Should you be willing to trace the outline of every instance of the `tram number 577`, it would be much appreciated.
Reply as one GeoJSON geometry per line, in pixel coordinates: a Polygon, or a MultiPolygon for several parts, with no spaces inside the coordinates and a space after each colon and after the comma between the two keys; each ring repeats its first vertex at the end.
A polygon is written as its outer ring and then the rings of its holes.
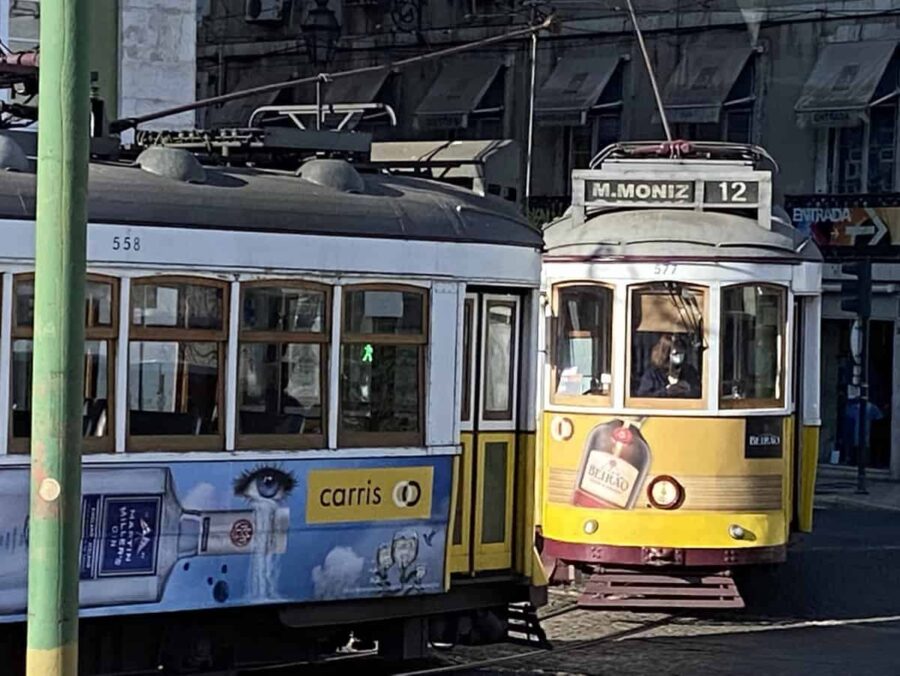
{"type": "Polygon", "coordinates": [[[757,204],[759,197],[759,186],[758,182],[742,181],[706,181],[704,187],[704,202],[715,204],[757,204]]]}

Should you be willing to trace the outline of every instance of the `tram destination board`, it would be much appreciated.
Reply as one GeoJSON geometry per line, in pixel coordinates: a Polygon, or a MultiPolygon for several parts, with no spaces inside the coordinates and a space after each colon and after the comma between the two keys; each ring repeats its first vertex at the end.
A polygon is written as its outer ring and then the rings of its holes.
{"type": "MultiPolygon", "coordinates": [[[[584,182],[585,203],[605,203],[621,205],[634,204],[658,204],[692,206],[698,203],[698,182],[690,180],[619,179],[589,179],[584,182]]],[[[759,182],[744,180],[710,180],[701,182],[703,187],[703,205],[722,205],[754,207],[758,205],[760,192],[759,182]]]]}

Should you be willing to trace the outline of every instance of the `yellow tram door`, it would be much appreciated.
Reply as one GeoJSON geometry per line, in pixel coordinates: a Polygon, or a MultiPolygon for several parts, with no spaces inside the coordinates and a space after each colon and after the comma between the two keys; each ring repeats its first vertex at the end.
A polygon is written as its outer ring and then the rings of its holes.
{"type": "Polygon", "coordinates": [[[462,420],[461,425],[462,452],[458,473],[457,500],[451,551],[451,572],[464,573],[510,569],[513,562],[514,506],[513,501],[517,430],[517,397],[521,312],[521,299],[515,295],[484,292],[466,294],[463,316],[462,420]]]}

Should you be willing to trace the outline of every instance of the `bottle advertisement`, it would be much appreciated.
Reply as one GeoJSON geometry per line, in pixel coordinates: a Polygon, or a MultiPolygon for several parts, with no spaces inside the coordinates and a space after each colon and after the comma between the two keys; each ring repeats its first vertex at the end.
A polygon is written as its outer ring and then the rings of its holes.
{"type": "MultiPolygon", "coordinates": [[[[359,460],[344,462],[287,460],[270,463],[236,462],[182,462],[166,464],[113,464],[84,466],[82,480],[81,540],[79,556],[80,602],[83,616],[188,610],[225,606],[316,601],[443,592],[444,558],[450,502],[452,457],[359,460]]],[[[27,601],[29,473],[25,466],[0,469],[0,621],[23,620],[27,601]]]]}
{"type": "Polygon", "coordinates": [[[784,483],[787,470],[785,432],[788,424],[782,416],[726,417],[715,418],[686,416],[610,416],[575,413],[549,413],[546,419],[548,457],[545,501],[548,505],[587,509],[608,514],[625,511],[643,513],[661,510],[684,512],[720,511],[733,512],[775,512],[783,509],[784,483]]]}

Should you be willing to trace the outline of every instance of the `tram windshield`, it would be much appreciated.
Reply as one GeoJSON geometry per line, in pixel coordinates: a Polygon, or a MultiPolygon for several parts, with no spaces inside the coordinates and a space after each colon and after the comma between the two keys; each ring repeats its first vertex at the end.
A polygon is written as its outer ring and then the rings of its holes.
{"type": "Polygon", "coordinates": [[[630,395],[637,398],[657,398],[700,399],[703,393],[704,307],[704,291],[700,288],[675,282],[666,282],[641,286],[632,291],[630,395]]]}
{"type": "Polygon", "coordinates": [[[774,286],[752,284],[722,289],[722,337],[721,400],[724,407],[746,407],[769,403],[780,406],[783,396],[783,330],[785,322],[785,290],[774,286]]]}
{"type": "Polygon", "coordinates": [[[613,293],[611,289],[597,285],[574,285],[562,287],[558,292],[558,321],[554,362],[557,397],[589,395],[609,396],[612,381],[611,372],[611,336],[613,293]]]}

